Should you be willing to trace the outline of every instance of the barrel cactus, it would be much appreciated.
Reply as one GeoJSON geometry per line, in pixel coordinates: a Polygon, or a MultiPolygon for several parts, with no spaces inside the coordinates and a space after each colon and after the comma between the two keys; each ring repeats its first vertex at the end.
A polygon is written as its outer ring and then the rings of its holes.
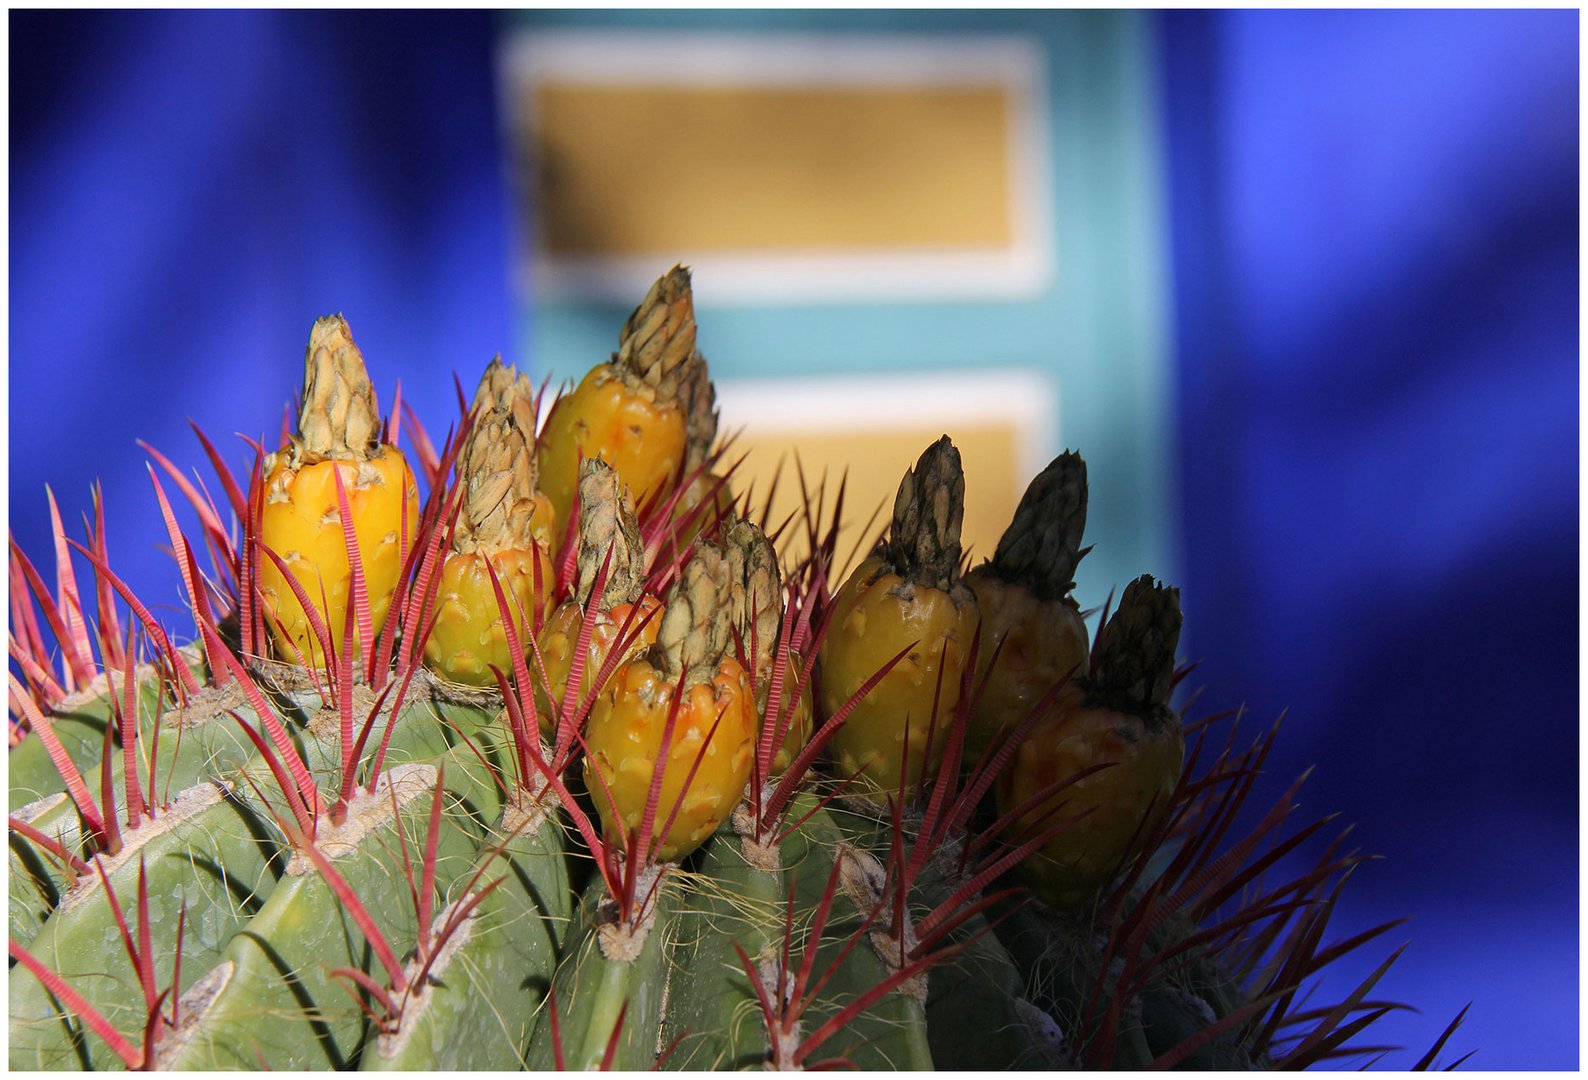
{"type": "MultiPolygon", "coordinates": [[[[1379,935],[1328,940],[1328,913],[1358,856],[1335,843],[1300,875],[1275,883],[1268,872],[1329,825],[1292,823],[1293,789],[1264,816],[1241,813],[1274,731],[1245,746],[1230,715],[1190,718],[1172,709],[1179,594],[1144,577],[1088,639],[1069,591],[1087,502],[1084,462],[1069,452],[1038,476],[993,561],[971,569],[958,548],[964,477],[946,434],[903,479],[890,527],[857,568],[838,565],[843,503],[813,496],[792,522],[731,496],[685,268],[664,275],[622,327],[615,356],[545,411],[523,376],[493,360],[439,451],[408,413],[413,469],[341,317],[316,321],[307,353],[300,430],[238,474],[200,433],[223,503],[156,450],[151,475],[192,625],[167,625],[114,571],[100,500],[74,540],[50,497],[56,539],[52,583],[13,541],[10,560],[9,1065],[21,1069],[1007,1068],[1294,1067],[1370,1052],[1358,1036],[1390,1007],[1369,994],[1385,967],[1335,1004],[1310,998],[1323,966],[1379,935]]],[[[1434,1065],[1459,1017],[1417,1064],[1434,1065]]]]}

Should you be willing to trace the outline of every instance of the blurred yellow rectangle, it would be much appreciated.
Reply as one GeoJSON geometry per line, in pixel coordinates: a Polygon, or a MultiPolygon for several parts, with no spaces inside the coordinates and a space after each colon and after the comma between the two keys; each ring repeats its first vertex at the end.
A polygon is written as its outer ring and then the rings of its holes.
{"type": "MultiPolygon", "coordinates": [[[[797,457],[813,505],[821,491],[823,522],[829,523],[841,480],[844,484],[843,545],[837,553],[840,567],[852,567],[888,526],[899,482],[927,447],[947,433],[959,452],[966,479],[962,545],[974,563],[991,556],[1030,479],[1052,458],[1058,443],[1052,383],[1036,372],[1004,370],[979,373],[937,373],[912,376],[908,383],[873,377],[824,380],[723,380],[717,386],[726,433],[736,434],[725,461],[741,460],[732,477],[732,489],[758,511],[777,480],[766,521],[777,526],[806,503],[795,462],[797,457]]],[[[797,559],[809,549],[798,531],[779,540],[780,552],[797,559]]]]}
{"type": "Polygon", "coordinates": [[[524,28],[502,49],[502,92],[508,131],[520,171],[527,243],[519,252],[524,284],[537,301],[565,299],[616,301],[643,292],[659,266],[681,261],[719,280],[714,302],[785,303],[1031,297],[1046,289],[1054,276],[1045,56],[1037,41],[1017,35],[752,33],[524,28]]]}
{"type": "Polygon", "coordinates": [[[538,223],[545,248],[555,254],[667,257],[680,251],[758,252],[879,247],[998,248],[1011,243],[1009,151],[1010,105],[1006,88],[995,86],[803,87],[625,85],[543,82],[530,87],[544,174],[538,223]]]}
{"type": "MultiPolygon", "coordinates": [[[[923,451],[946,432],[924,427],[872,432],[828,433],[750,432],[730,450],[729,461],[745,456],[731,479],[734,492],[749,492],[754,508],[762,507],[774,474],[781,472],[766,521],[778,525],[804,505],[795,464],[796,456],[813,493],[822,492],[829,522],[841,482],[844,488],[843,544],[837,553],[840,568],[852,569],[889,526],[894,498],[904,473],[913,466],[923,451]]],[[[1012,425],[959,425],[951,434],[965,470],[966,486],[962,544],[975,563],[991,555],[1018,502],[1025,483],[1017,478],[1017,434],[1012,425]]],[[[797,560],[810,550],[802,535],[790,532],[779,546],[785,555],[797,560]]]]}

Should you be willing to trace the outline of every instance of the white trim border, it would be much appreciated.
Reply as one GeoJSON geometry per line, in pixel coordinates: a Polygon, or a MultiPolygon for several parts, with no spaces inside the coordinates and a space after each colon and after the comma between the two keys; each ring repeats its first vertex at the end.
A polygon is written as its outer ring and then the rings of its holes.
{"type": "Polygon", "coordinates": [[[808,378],[715,378],[716,399],[725,433],[743,429],[758,435],[913,430],[931,426],[947,432],[978,423],[1009,423],[1016,431],[1017,476],[1035,477],[1062,447],[1058,387],[1050,374],[1036,368],[994,368],[967,372],[910,372],[907,391],[898,374],[826,375],[808,378]]]}

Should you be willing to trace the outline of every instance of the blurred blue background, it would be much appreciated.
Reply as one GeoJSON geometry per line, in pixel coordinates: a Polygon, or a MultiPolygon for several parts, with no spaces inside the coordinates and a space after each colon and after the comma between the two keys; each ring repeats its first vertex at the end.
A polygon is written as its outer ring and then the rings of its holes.
{"type": "MultiPolygon", "coordinates": [[[[1450,1049],[1483,1069],[1574,1069],[1579,1064],[1578,14],[1573,11],[1001,13],[998,30],[1028,32],[1061,51],[1073,37],[1112,41],[1111,56],[1051,68],[1060,92],[1124,101],[1142,184],[1148,242],[1116,276],[1106,276],[1107,236],[1059,285],[1059,304],[1131,315],[1111,283],[1156,306],[1138,316],[1163,323],[1162,429],[1109,431],[1106,330],[1076,336],[1066,409],[1095,404],[1090,428],[1066,418],[1066,442],[1119,438],[1156,450],[1144,473],[1157,495],[1145,545],[1179,579],[1188,615],[1185,642],[1207,707],[1248,706],[1253,730],[1289,710],[1263,792],[1271,799],[1311,764],[1302,810],[1358,822],[1353,842],[1387,858],[1359,869],[1336,916],[1337,936],[1408,913],[1416,918],[1329,982],[1342,994],[1400,940],[1413,943],[1373,995],[1419,1006],[1380,1023],[1375,1038],[1411,1048],[1384,1064],[1408,1066],[1467,1001],[1474,1008],[1450,1049]]],[[[37,562],[48,563],[47,483],[74,529],[96,477],[105,484],[112,560],[180,626],[177,588],[136,438],[189,465],[203,461],[185,420],[191,415],[242,464],[237,431],[274,442],[314,316],[342,310],[376,370],[384,407],[397,380],[438,436],[450,417],[453,371],[470,378],[493,353],[541,369],[512,275],[520,234],[501,129],[494,54],[507,20],[498,14],[10,11],[10,316],[7,507],[12,535],[37,562]]],[[[916,12],[912,27],[975,31],[979,15],[916,12]]],[[[825,27],[844,14],[766,13],[778,26],[825,27]]]]}

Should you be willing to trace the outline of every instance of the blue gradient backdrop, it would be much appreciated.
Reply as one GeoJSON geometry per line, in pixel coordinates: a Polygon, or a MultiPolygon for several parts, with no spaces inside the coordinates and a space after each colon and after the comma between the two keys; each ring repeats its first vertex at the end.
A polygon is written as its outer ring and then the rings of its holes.
{"type": "MultiPolygon", "coordinates": [[[[1177,319],[1182,549],[1186,596],[1197,603],[1186,641],[1209,703],[1246,703],[1258,719],[1291,710],[1270,771],[1276,781],[1316,763],[1305,805],[1359,822],[1354,841],[1388,859],[1363,868],[1344,896],[1337,929],[1356,930],[1407,913],[1417,917],[1387,939],[1414,943],[1382,990],[1425,1011],[1387,1019],[1374,1036],[1417,1046],[1417,1032],[1473,1001],[1471,1020],[1456,1041],[1483,1068],[1575,1068],[1578,1060],[1578,43],[1576,12],[1332,12],[1170,13],[1162,23],[1177,319]]],[[[1344,968],[1366,976],[1376,953],[1344,968]]]]}
{"type": "MultiPolygon", "coordinates": [[[[1289,12],[1168,13],[1154,18],[1175,300],[1178,553],[1204,702],[1248,705],[1256,722],[1290,710],[1266,793],[1316,763],[1304,808],[1343,811],[1362,847],[1389,857],[1360,871],[1338,914],[1338,934],[1412,913],[1389,940],[1413,944],[1375,994],[1423,1008],[1385,1021],[1379,1034],[1420,1051],[1463,1004],[1475,1004],[1453,1047],[1484,1069],[1575,1068],[1578,1062],[1578,16],[1576,12],[1289,12]]],[[[92,480],[106,483],[112,555],[140,591],[176,601],[137,437],[188,463],[200,460],[186,415],[226,444],[232,431],[274,437],[313,316],[342,309],[386,381],[435,403],[451,393],[452,370],[474,371],[519,330],[509,281],[513,231],[496,112],[491,14],[13,12],[9,13],[11,106],[8,511],[14,536],[38,560],[50,549],[42,487],[52,484],[70,524],[86,509],[92,480]]],[[[1383,949],[1331,981],[1366,974],[1383,949]]]]}

